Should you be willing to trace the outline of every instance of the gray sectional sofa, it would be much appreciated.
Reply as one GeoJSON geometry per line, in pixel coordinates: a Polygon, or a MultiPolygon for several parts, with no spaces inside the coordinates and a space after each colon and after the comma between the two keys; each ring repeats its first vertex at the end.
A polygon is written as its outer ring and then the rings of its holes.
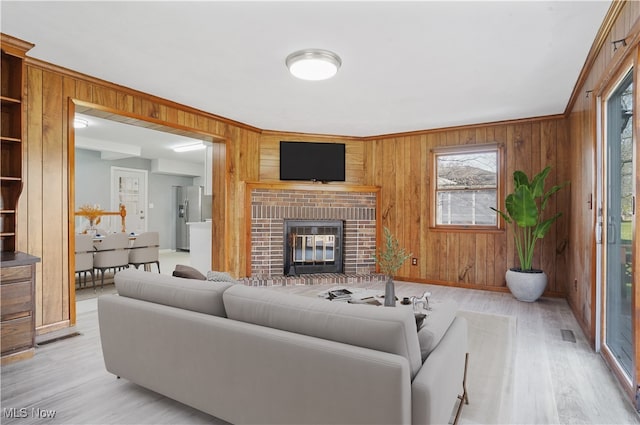
{"type": "Polygon", "coordinates": [[[244,424],[432,424],[448,423],[462,390],[467,348],[467,326],[465,320],[451,313],[452,307],[442,307],[444,314],[432,314],[418,333],[411,307],[388,308],[333,302],[231,283],[193,280],[134,270],[124,270],[114,275],[118,294],[101,296],[98,300],[99,324],[106,371],[231,423],[244,424]]]}

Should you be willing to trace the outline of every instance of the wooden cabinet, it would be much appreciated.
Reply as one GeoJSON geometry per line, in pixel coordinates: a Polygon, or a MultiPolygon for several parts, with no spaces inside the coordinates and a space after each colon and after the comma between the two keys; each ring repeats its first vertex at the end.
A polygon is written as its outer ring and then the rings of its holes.
{"type": "Polygon", "coordinates": [[[23,185],[22,175],[23,127],[24,58],[27,51],[34,45],[1,33],[0,112],[0,295],[0,352],[2,364],[33,356],[35,341],[35,263],[41,260],[36,257],[16,251],[17,204],[23,185]]]}
{"type": "Polygon", "coordinates": [[[16,248],[16,226],[17,222],[16,211],[19,196],[22,190],[23,110],[23,104],[24,58],[26,53],[33,45],[6,35],[2,33],[1,46],[0,100],[1,104],[0,113],[0,186],[0,252],[14,252],[16,248]]]}
{"type": "Polygon", "coordinates": [[[3,364],[33,356],[35,344],[35,312],[34,307],[35,279],[35,265],[39,260],[39,258],[20,252],[1,252],[0,279],[0,343],[2,360],[3,364]]]}

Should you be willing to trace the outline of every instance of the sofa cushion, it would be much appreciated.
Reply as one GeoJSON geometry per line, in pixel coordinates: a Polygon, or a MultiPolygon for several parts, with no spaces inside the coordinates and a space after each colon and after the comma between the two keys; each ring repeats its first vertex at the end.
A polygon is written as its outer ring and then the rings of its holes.
{"type": "Polygon", "coordinates": [[[429,314],[425,319],[422,326],[418,332],[418,336],[422,360],[423,362],[438,344],[455,318],[458,310],[457,304],[453,301],[434,302],[430,305],[432,309],[429,314]]]}
{"type": "Polygon", "coordinates": [[[189,266],[178,264],[172,274],[173,276],[178,277],[191,279],[204,280],[208,279],[201,272],[194,268],[189,266]]]}
{"type": "Polygon", "coordinates": [[[231,319],[306,335],[399,355],[405,357],[408,361],[413,378],[421,366],[420,350],[418,342],[415,319],[411,308],[388,308],[335,302],[296,295],[265,289],[236,285],[224,292],[223,298],[227,315],[231,319]]]}
{"type": "Polygon", "coordinates": [[[126,269],[115,274],[114,279],[116,288],[120,296],[132,298],[222,317],[226,316],[222,295],[225,290],[233,285],[233,283],[213,283],[190,279],[181,278],[133,269],[126,269]]]}

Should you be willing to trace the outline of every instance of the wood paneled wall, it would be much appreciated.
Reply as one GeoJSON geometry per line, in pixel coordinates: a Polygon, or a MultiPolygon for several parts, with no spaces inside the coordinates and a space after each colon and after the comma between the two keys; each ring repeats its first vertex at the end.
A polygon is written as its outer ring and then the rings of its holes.
{"type": "MultiPolygon", "coordinates": [[[[429,181],[431,170],[430,152],[433,147],[495,142],[505,145],[506,191],[512,188],[511,175],[516,168],[531,174],[549,165],[553,167],[547,183],[550,185],[569,180],[569,160],[567,128],[563,116],[540,119],[415,133],[405,135],[365,139],[346,138],[271,132],[263,134],[260,143],[260,180],[278,180],[278,146],[279,140],[322,141],[346,143],[347,183],[381,187],[381,215],[383,226],[389,227],[403,245],[418,258],[418,266],[413,266],[407,261],[398,274],[399,279],[495,290],[506,290],[504,276],[507,268],[516,265],[517,257],[510,232],[449,232],[431,229],[429,221],[430,204],[429,181]]],[[[564,214],[536,250],[535,265],[544,269],[549,275],[548,294],[564,294],[567,287],[565,271],[568,255],[568,218],[570,195],[570,186],[557,194],[548,207],[549,215],[561,210],[564,214]]]]}
{"type": "Polygon", "coordinates": [[[214,217],[213,230],[215,239],[212,259],[214,268],[234,272],[244,269],[244,255],[239,249],[244,246],[244,232],[236,231],[244,226],[243,181],[256,181],[258,174],[258,152],[259,130],[184,106],[50,65],[27,57],[25,87],[26,109],[23,165],[25,184],[18,208],[18,225],[20,229],[17,249],[41,257],[42,261],[37,265],[36,324],[39,334],[67,326],[73,318],[73,294],[69,284],[73,276],[69,269],[69,195],[73,190],[73,172],[69,163],[69,109],[73,99],[134,117],[146,118],[156,123],[210,134],[227,143],[217,145],[214,154],[214,217]]]}
{"type": "Polygon", "coordinates": [[[640,2],[622,2],[613,5],[617,9],[613,15],[608,17],[603,26],[609,28],[602,36],[599,44],[590,54],[591,61],[585,70],[583,78],[574,91],[574,98],[568,111],[571,160],[571,179],[573,183],[570,229],[571,250],[567,267],[567,277],[572,284],[568,287],[567,295],[569,303],[584,331],[593,344],[595,337],[595,304],[596,300],[595,249],[596,194],[596,100],[606,81],[616,72],[617,64],[626,53],[624,48],[614,49],[613,41],[633,38],[640,15],[640,2]]]}
{"type": "MultiPolygon", "coordinates": [[[[568,134],[563,117],[550,117],[543,119],[474,126],[390,137],[377,138],[365,141],[365,184],[381,186],[381,210],[383,226],[388,227],[419,262],[415,267],[407,261],[398,274],[402,279],[492,290],[506,290],[504,276],[507,269],[516,265],[517,255],[510,231],[478,232],[433,230],[429,222],[431,203],[429,178],[432,166],[431,150],[436,147],[498,142],[505,146],[505,180],[507,193],[513,189],[512,174],[518,168],[530,175],[551,164],[552,170],[547,182],[548,186],[569,180],[568,134]]],[[[549,215],[560,210],[563,214],[537,248],[533,266],[544,269],[549,276],[548,294],[563,294],[566,290],[566,277],[565,273],[568,251],[568,231],[570,186],[557,194],[548,207],[549,215]]]]}
{"type": "Polygon", "coordinates": [[[306,142],[345,143],[345,160],[346,164],[345,177],[346,183],[353,184],[364,184],[364,146],[360,138],[342,137],[319,135],[314,135],[282,132],[266,131],[261,135],[260,148],[260,180],[264,181],[279,180],[279,145],[280,141],[302,141],[306,142]]]}

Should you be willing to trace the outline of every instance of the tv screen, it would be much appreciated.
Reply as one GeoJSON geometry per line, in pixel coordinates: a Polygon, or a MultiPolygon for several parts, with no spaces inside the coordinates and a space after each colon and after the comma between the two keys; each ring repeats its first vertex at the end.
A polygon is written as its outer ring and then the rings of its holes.
{"type": "Polygon", "coordinates": [[[345,181],[345,145],[336,143],[300,142],[280,141],[280,180],[298,180],[325,181],[345,181]]]}

